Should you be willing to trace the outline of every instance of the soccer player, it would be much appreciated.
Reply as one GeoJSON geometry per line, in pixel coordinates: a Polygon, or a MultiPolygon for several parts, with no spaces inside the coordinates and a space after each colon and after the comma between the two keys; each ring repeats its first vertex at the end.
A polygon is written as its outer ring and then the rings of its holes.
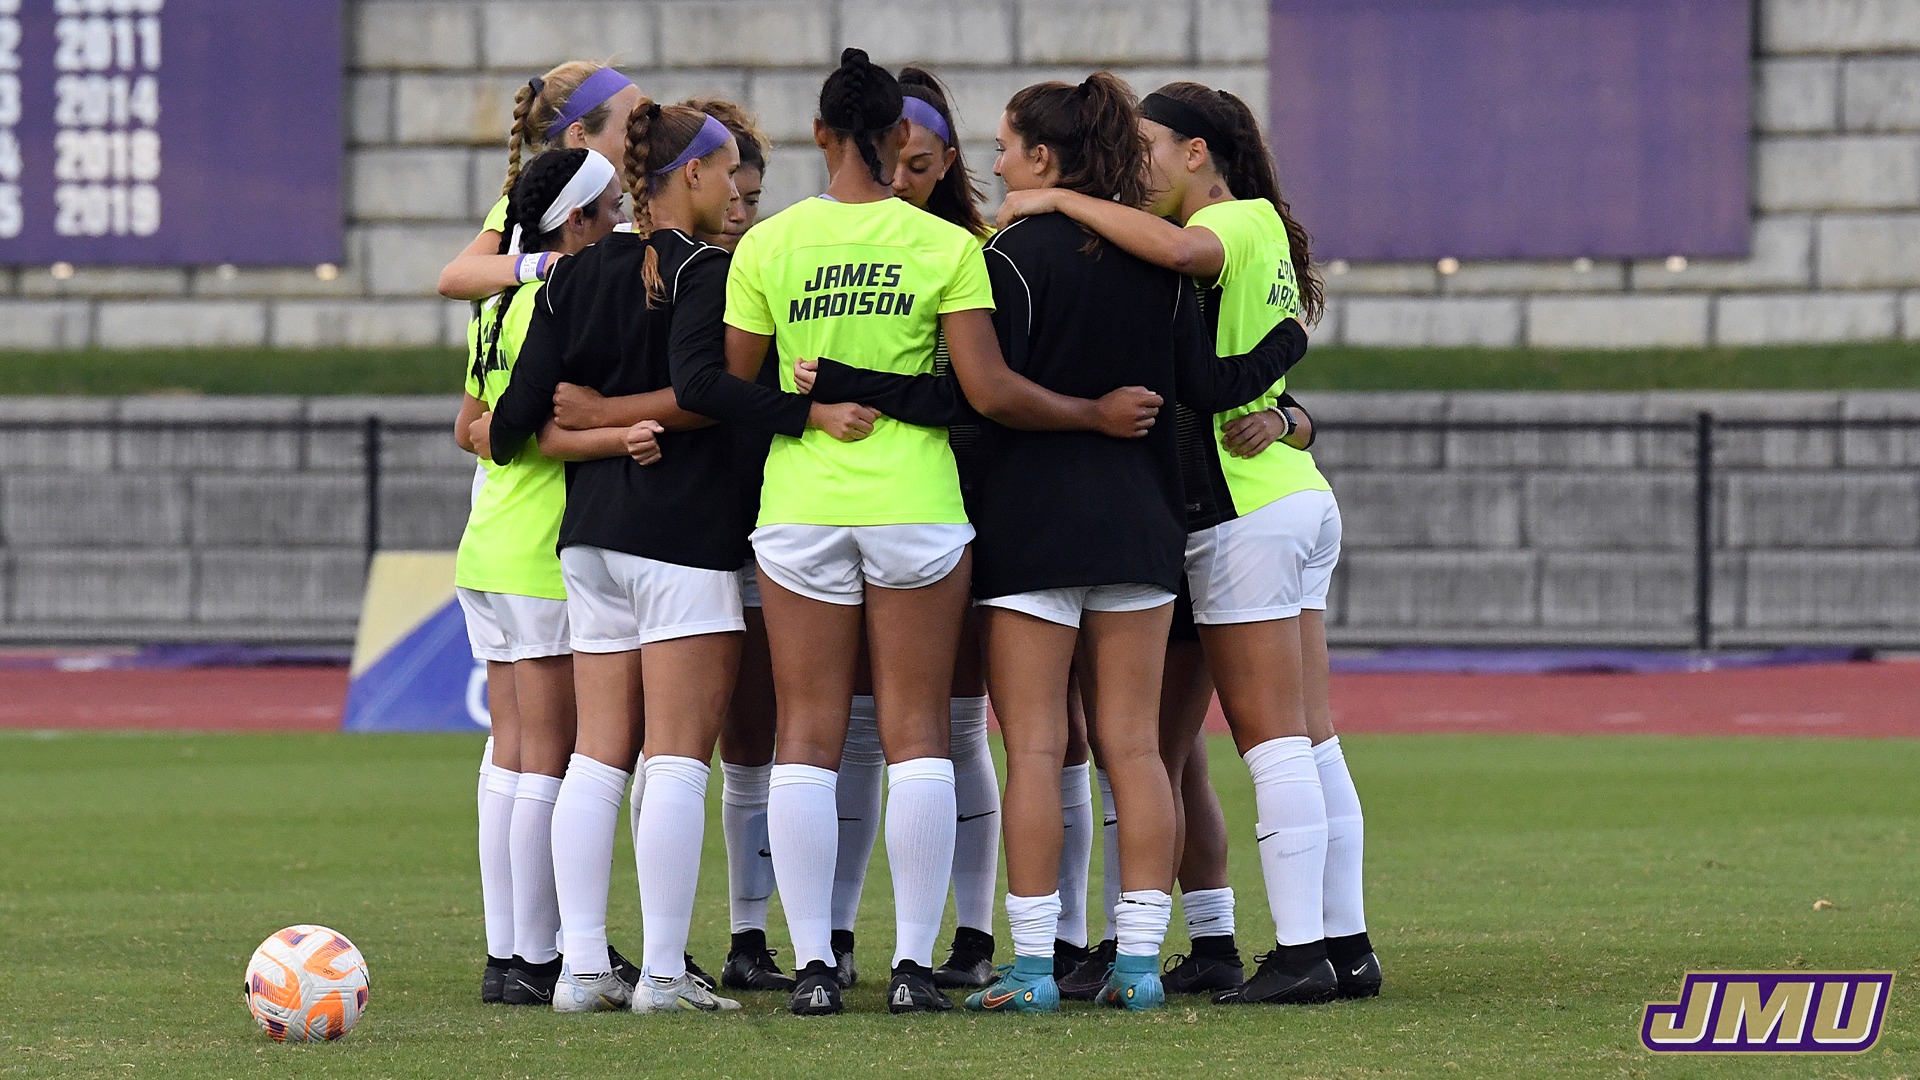
{"type": "MultiPolygon", "coordinates": [[[[447,299],[480,302],[524,281],[520,261],[501,253],[507,227],[504,220],[506,195],[521,172],[522,161],[550,148],[591,148],[613,163],[623,160],[625,148],[625,120],[641,93],[615,69],[585,60],[566,61],[517,90],[508,141],[508,162],[501,200],[488,212],[479,235],[442,270],[437,289],[447,299]]],[[[550,259],[539,272],[550,273],[556,262],[550,259]]]]}
{"type": "MultiPolygon", "coordinates": [[[[513,287],[487,303],[477,324],[460,434],[463,445],[481,455],[484,472],[456,558],[456,582],[474,656],[487,662],[494,759],[482,803],[481,850],[484,881],[490,957],[482,997],[514,1004],[545,1004],[559,967],[554,947],[559,921],[551,847],[551,819],[575,725],[566,592],[554,550],[566,495],[562,464],[533,448],[496,460],[490,455],[489,426],[480,419],[508,387],[541,286],[538,266],[527,266],[528,287],[513,287]],[[505,891],[499,889],[501,862],[507,866],[505,891]]],[[[612,166],[594,151],[581,149],[540,154],[515,183],[503,215],[505,256],[533,265],[582,250],[609,233],[617,217],[618,185],[610,183],[612,166]]]]}
{"type": "MultiPolygon", "coordinates": [[[[1328,720],[1313,721],[1328,736],[1316,745],[1307,702],[1308,611],[1321,612],[1339,547],[1339,515],[1329,487],[1308,454],[1285,444],[1248,458],[1228,446],[1289,417],[1273,410],[1285,385],[1279,382],[1265,398],[1229,412],[1182,418],[1188,491],[1198,508],[1189,515],[1188,576],[1200,638],[1236,742],[1254,777],[1262,867],[1279,940],[1244,987],[1216,995],[1218,1001],[1293,1003],[1378,993],[1379,969],[1359,911],[1359,805],[1328,720]],[[1328,821],[1341,818],[1339,854],[1333,854],[1328,821]]],[[[1297,313],[1313,320],[1321,305],[1320,283],[1310,268],[1306,233],[1292,218],[1274,178],[1270,156],[1251,112],[1238,97],[1193,83],[1174,83],[1147,97],[1141,109],[1157,193],[1151,214],[1056,193],[1011,200],[1002,217],[1058,210],[1140,256],[1211,282],[1209,312],[1223,350],[1297,313]]]]}
{"type": "MultiPolygon", "coordinates": [[[[831,944],[833,871],[838,843],[836,785],[862,623],[870,646],[878,721],[888,765],[887,841],[894,888],[896,944],[888,1001],[894,1013],[951,1009],[932,981],[931,960],[951,872],[956,811],[953,765],[948,756],[949,688],[965,608],[971,535],[945,430],[880,417],[863,441],[839,442],[822,433],[777,437],[768,455],[757,530],[753,534],[778,692],[780,738],[768,796],[772,858],[800,971],[789,1008],[802,1015],[834,1014],[843,1007],[831,944]]],[[[976,239],[892,196],[892,173],[907,132],[898,80],[850,48],[823,85],[814,137],[828,158],[828,190],[763,222],[740,241],[728,281],[727,366],[739,378],[756,376],[771,344],[789,358],[835,357],[864,367],[914,374],[930,372],[937,330],[946,332],[953,364],[974,405],[989,417],[1031,424],[1088,428],[1132,422],[1138,399],[1123,395],[1103,404],[1049,394],[1008,372],[995,347],[985,269],[976,239]]]]}

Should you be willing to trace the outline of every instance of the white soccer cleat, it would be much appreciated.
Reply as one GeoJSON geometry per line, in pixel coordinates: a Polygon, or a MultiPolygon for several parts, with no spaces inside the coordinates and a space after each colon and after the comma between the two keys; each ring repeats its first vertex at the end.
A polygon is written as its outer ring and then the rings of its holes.
{"type": "Polygon", "coordinates": [[[555,985],[553,993],[553,1009],[560,1013],[586,1013],[622,1010],[628,1008],[631,998],[629,987],[611,972],[583,977],[577,976],[565,966],[555,985]]]}
{"type": "Polygon", "coordinates": [[[738,1001],[716,995],[690,974],[684,973],[673,980],[663,981],[650,975],[643,975],[632,992],[631,1008],[634,1013],[653,1013],[679,1011],[714,1012],[739,1010],[741,1006],[738,1001]]]}

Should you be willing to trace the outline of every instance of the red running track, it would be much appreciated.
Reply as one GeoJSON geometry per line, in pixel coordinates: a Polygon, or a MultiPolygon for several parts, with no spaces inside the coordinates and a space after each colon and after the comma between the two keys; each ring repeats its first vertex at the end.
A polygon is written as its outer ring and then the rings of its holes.
{"type": "MultiPolygon", "coordinates": [[[[1588,674],[1526,675],[1335,674],[1332,687],[1337,726],[1345,732],[1475,732],[1581,734],[1778,735],[1845,737],[1920,737],[1920,662],[1887,662],[1642,675],[1588,674]]],[[[347,675],[343,667],[292,666],[174,670],[0,671],[0,728],[262,731],[321,731],[339,727],[347,675]]],[[[1217,705],[1210,726],[1225,730],[1217,705]]]]}

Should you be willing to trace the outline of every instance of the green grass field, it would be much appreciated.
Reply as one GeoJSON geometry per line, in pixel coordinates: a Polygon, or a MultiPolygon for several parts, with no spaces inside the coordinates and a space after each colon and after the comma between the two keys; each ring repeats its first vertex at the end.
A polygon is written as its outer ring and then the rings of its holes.
{"type": "MultiPolygon", "coordinates": [[[[1300,391],[1355,390],[1418,390],[1907,389],[1920,388],[1920,349],[1910,342],[1820,346],[1606,351],[1589,350],[1316,348],[1289,381],[1300,391]]],[[[324,351],[229,349],[0,353],[0,395],[58,394],[103,395],[180,392],[214,394],[392,394],[457,392],[462,359],[455,350],[425,349],[324,351]]]]}
{"type": "MultiPolygon", "coordinates": [[[[789,1018],[775,995],[749,995],[744,1016],[568,1017],[476,1003],[481,934],[473,835],[476,739],[446,736],[200,736],[0,735],[0,919],[10,973],[0,986],[0,1075],[12,1077],[403,1077],[838,1076],[842,1075],[1434,1077],[1901,1076],[1920,1072],[1920,742],[1451,736],[1355,737],[1345,741],[1368,809],[1370,923],[1389,979],[1384,998],[1300,1010],[1181,1003],[1157,1015],[1124,1015],[1075,1006],[1055,1017],[888,1017],[870,977],[850,997],[851,1014],[823,1021],[789,1018]],[[1896,969],[1894,998],[1880,1046],[1863,1056],[1808,1059],[1655,1058],[1637,1044],[1642,1003],[1675,994],[1687,969],[1896,969]],[[254,945],[283,924],[322,921],[350,935],[369,958],[374,983],[368,1015],[344,1043],[309,1048],[269,1044],[240,1002],[241,971],[254,945]]],[[[1251,846],[1247,775],[1224,740],[1214,739],[1214,771],[1233,826],[1243,948],[1272,939],[1251,846]]],[[[724,864],[717,819],[710,825],[693,952],[712,968],[725,950],[724,864]]],[[[876,856],[858,956],[869,977],[884,970],[891,938],[884,860],[876,856]]],[[[626,953],[638,955],[638,917],[624,841],[617,854],[611,933],[626,953]]]]}

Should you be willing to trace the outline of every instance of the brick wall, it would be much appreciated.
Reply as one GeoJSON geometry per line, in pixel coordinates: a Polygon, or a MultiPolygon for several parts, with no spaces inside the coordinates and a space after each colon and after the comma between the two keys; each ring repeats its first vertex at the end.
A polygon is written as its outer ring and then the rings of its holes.
{"type": "MultiPolygon", "coordinates": [[[[1725,431],[1717,441],[1715,619],[1723,643],[1920,644],[1920,393],[1690,394],[1322,394],[1308,402],[1326,432],[1315,451],[1342,504],[1346,541],[1328,616],[1336,642],[1688,644],[1692,639],[1695,496],[1691,431],[1651,434],[1624,426],[1638,420],[1690,421],[1697,411],[1778,424],[1778,429],[1725,431]],[[1574,420],[1623,425],[1575,434],[1353,431],[1354,422],[1574,420]],[[1814,431],[1795,428],[1808,419],[1910,417],[1905,430],[1814,431]]],[[[367,519],[364,420],[371,414],[411,430],[381,438],[379,546],[452,550],[464,525],[473,464],[452,445],[453,398],[0,399],[0,640],[349,640],[360,607],[367,519]],[[154,432],[137,424],[161,420],[194,425],[191,431],[154,432]],[[52,430],[49,421],[85,421],[84,429],[52,430]]]]}
{"type": "MultiPolygon", "coordinates": [[[[1265,113],[1267,0],[349,0],[347,261],[329,281],[309,269],[82,269],[62,281],[43,268],[0,269],[0,314],[16,347],[267,345],[290,347],[460,344],[465,309],[432,296],[437,269],[470,238],[499,189],[511,95],[529,74],[571,56],[611,57],[656,97],[719,93],[751,105],[778,143],[765,204],[769,212],[820,188],[825,172],[808,136],[818,83],[844,43],[861,43],[883,62],[926,61],[952,84],[968,159],[981,174],[990,170],[992,126],[1008,95],[1027,83],[1110,66],[1143,90],[1178,76],[1231,88],[1265,113]]],[[[1915,0],[1759,0],[1755,95],[1755,222],[1752,258],[1668,270],[1664,262],[1470,264],[1444,277],[1431,264],[1328,267],[1335,302],[1318,340],[1363,345],[1609,346],[1734,344],[1920,338],[1920,3],[1915,0]]]]}

